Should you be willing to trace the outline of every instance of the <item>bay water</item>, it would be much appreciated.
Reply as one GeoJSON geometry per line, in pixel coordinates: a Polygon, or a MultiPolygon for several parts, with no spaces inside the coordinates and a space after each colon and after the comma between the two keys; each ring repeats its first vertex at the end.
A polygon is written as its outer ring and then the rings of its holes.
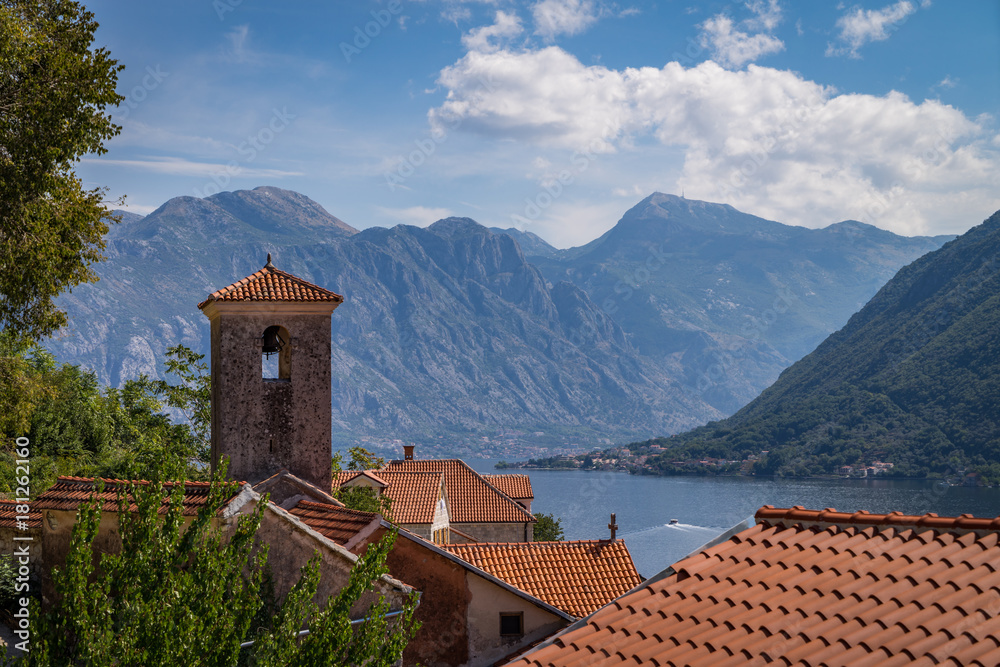
{"type": "Polygon", "coordinates": [[[557,516],[568,540],[608,539],[610,514],[616,513],[617,536],[624,539],[642,577],[652,576],[744,520],[752,521],[752,516],[761,506],[790,507],[797,505],[818,510],[829,508],[849,512],[865,509],[875,514],[899,510],[905,514],[935,513],[941,516],[956,516],[966,513],[981,517],[1000,517],[1000,488],[953,487],[941,482],[876,479],[775,479],[748,477],[653,477],[614,472],[586,472],[578,470],[495,470],[496,459],[465,459],[471,467],[483,474],[516,473],[529,475],[535,496],[531,511],[557,516]]]}

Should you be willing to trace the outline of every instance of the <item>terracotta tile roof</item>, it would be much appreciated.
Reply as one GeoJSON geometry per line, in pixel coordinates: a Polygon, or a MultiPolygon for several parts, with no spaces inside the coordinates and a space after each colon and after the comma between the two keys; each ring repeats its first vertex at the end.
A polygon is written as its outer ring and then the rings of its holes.
{"type": "Polygon", "coordinates": [[[384,469],[376,472],[370,471],[342,471],[334,480],[334,490],[344,483],[362,474],[379,481],[384,485],[382,492],[390,501],[391,521],[402,525],[419,524],[432,524],[436,506],[441,495],[442,472],[420,471],[404,471],[384,469]]]}
{"type": "Polygon", "coordinates": [[[1000,519],[952,518],[782,509],[767,506],[757,513],[758,524],[679,562],[643,586],[620,598],[510,665],[708,665],[717,666],[773,663],[779,665],[1000,665],[1000,519]]]}
{"type": "Polygon", "coordinates": [[[455,544],[441,546],[475,566],[564,611],[577,617],[588,615],[641,583],[631,556],[624,542],[620,540],[612,541],[586,541],[455,544]]]}
{"type": "Polygon", "coordinates": [[[302,500],[297,503],[289,512],[300,519],[308,526],[337,543],[342,545],[346,544],[360,532],[374,521],[378,520],[377,514],[321,503],[302,500]]]}
{"type": "Polygon", "coordinates": [[[534,498],[529,476],[521,474],[488,474],[483,476],[486,480],[495,486],[505,494],[517,500],[530,499],[534,498]]]}
{"type": "Polygon", "coordinates": [[[399,460],[393,461],[377,473],[381,474],[392,471],[431,472],[443,472],[450,513],[450,522],[455,523],[487,523],[534,522],[534,517],[512,499],[501,492],[461,460],[455,459],[431,459],[427,460],[399,460]]]}
{"type": "MultiPolygon", "coordinates": [[[[91,498],[94,487],[94,479],[65,476],[59,476],[56,483],[39,496],[32,504],[33,508],[39,510],[53,510],[74,511],[91,498]]],[[[207,503],[210,482],[186,481],[182,505],[182,515],[193,516],[207,503]]],[[[104,489],[100,496],[103,501],[103,511],[118,512],[117,491],[129,482],[125,480],[105,479],[104,489]]],[[[238,482],[227,503],[237,496],[246,483],[238,482]]],[[[165,497],[160,513],[166,513],[167,498],[165,497]]],[[[147,481],[138,480],[131,482],[138,485],[149,485],[147,481]]],[[[174,488],[174,483],[169,482],[164,485],[168,490],[174,488]]],[[[135,510],[136,506],[131,504],[130,509],[135,510]]]]}
{"type": "MultiPolygon", "coordinates": [[[[19,503],[14,500],[0,500],[0,528],[6,528],[10,529],[19,528],[16,517],[23,514],[17,512],[16,508],[19,503]]],[[[41,523],[42,515],[41,510],[36,508],[34,503],[30,503],[27,515],[26,530],[41,528],[41,523]]]]}
{"type": "Polygon", "coordinates": [[[271,264],[269,255],[267,265],[260,270],[228,286],[211,293],[207,299],[197,306],[201,309],[211,301],[276,301],[343,302],[342,296],[276,268],[271,264]]]}

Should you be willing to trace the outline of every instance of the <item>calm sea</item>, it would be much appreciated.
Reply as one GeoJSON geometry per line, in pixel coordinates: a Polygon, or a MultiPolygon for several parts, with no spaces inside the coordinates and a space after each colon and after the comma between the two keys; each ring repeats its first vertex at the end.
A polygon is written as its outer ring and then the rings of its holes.
{"type": "MultiPolygon", "coordinates": [[[[810,509],[834,508],[841,511],[867,510],[876,514],[898,510],[910,515],[933,512],[945,517],[967,513],[982,517],[1000,516],[1000,488],[969,488],[914,481],[866,480],[775,480],[740,477],[644,477],[620,473],[542,470],[510,470],[530,475],[535,497],[531,510],[559,517],[567,539],[597,539],[609,537],[608,523],[612,512],[617,514],[618,533],[625,541],[643,577],[653,575],[755,513],[763,504],[784,507],[800,505],[810,509]]],[[[466,459],[471,467],[482,473],[502,473],[493,468],[496,459],[466,459]]]]}

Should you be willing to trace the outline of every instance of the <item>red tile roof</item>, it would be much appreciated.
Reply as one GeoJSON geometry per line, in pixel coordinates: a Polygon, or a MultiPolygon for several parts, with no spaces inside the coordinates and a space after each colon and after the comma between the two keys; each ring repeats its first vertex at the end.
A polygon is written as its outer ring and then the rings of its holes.
{"type": "MultiPolygon", "coordinates": [[[[55,484],[48,489],[32,502],[32,507],[37,510],[52,510],[75,511],[84,503],[90,499],[94,491],[94,479],[65,476],[60,476],[55,484]]],[[[209,482],[186,481],[182,505],[182,515],[193,516],[207,503],[210,486],[209,482]]],[[[117,492],[127,484],[148,485],[150,482],[139,480],[130,482],[125,480],[104,479],[104,491],[100,495],[103,511],[118,512],[117,492]]],[[[234,490],[227,501],[231,501],[242,489],[246,482],[234,483],[234,490]]],[[[166,495],[159,513],[166,513],[168,499],[166,495]]],[[[166,490],[174,488],[174,483],[168,482],[164,484],[166,490]]],[[[135,511],[136,505],[132,502],[130,509],[135,511]]]]}
{"type": "Polygon", "coordinates": [[[778,665],[1000,665],[1000,519],[952,518],[782,509],[767,506],[757,513],[758,524],[679,562],[643,586],[618,599],[510,665],[705,665],[718,666],[772,663],[778,665]]]}
{"type": "Polygon", "coordinates": [[[454,544],[441,546],[475,566],[568,613],[578,617],[586,616],[638,585],[641,581],[625,543],[620,540],[612,541],[586,541],[454,544]]]}
{"type": "Polygon", "coordinates": [[[294,507],[288,511],[309,526],[326,537],[341,545],[346,544],[360,532],[379,518],[377,514],[350,509],[333,505],[302,500],[294,507]]]}
{"type": "Polygon", "coordinates": [[[461,460],[455,459],[432,459],[428,460],[395,460],[378,472],[380,476],[387,472],[396,471],[425,472],[443,472],[450,513],[450,522],[455,523],[508,523],[515,522],[528,523],[534,521],[534,517],[511,498],[501,492],[461,460]]]}
{"type": "Polygon", "coordinates": [[[532,499],[534,498],[529,476],[521,474],[488,474],[483,476],[486,480],[495,486],[505,494],[517,500],[532,499]]]}
{"type": "Polygon", "coordinates": [[[419,524],[432,524],[437,504],[441,496],[442,472],[416,472],[389,470],[374,471],[342,471],[336,475],[333,481],[333,490],[361,475],[371,478],[384,485],[380,493],[390,500],[391,517],[386,517],[394,522],[402,525],[419,524]]]}
{"type": "Polygon", "coordinates": [[[214,292],[197,307],[202,308],[212,301],[276,301],[343,302],[342,296],[311,283],[286,272],[275,268],[271,265],[269,256],[268,264],[260,270],[228,286],[214,292]]]}
{"type": "MultiPolygon", "coordinates": [[[[16,510],[18,503],[14,500],[0,500],[0,528],[9,528],[7,529],[21,528],[17,523],[17,516],[25,516],[16,510]]],[[[42,516],[41,510],[36,508],[34,503],[30,503],[26,521],[23,529],[30,530],[40,528],[42,516]]]]}

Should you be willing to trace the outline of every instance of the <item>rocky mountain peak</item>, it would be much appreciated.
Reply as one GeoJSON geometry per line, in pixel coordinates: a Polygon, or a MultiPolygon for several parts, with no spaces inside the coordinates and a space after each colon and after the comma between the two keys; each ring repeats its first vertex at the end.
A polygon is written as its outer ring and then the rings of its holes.
{"type": "Polygon", "coordinates": [[[449,217],[437,221],[427,228],[427,230],[443,238],[454,240],[460,238],[474,235],[491,234],[489,229],[481,225],[473,219],[465,217],[449,217]]]}

